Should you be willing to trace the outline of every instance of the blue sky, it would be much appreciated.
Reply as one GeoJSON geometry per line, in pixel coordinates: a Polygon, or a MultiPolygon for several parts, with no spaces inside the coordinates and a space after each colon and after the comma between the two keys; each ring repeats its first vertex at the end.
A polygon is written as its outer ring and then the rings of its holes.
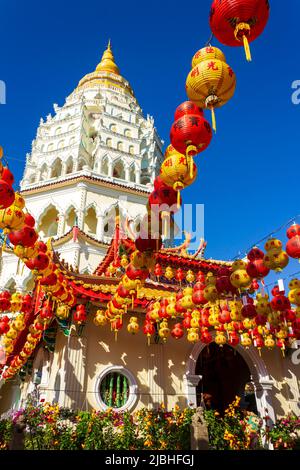
{"type": "MultiPolygon", "coordinates": [[[[29,0],[25,2],[11,0],[2,2],[0,69],[0,79],[7,83],[7,105],[0,105],[0,142],[4,147],[17,180],[21,178],[26,154],[30,149],[40,118],[53,111],[53,103],[63,104],[65,98],[76,86],[81,77],[94,69],[100,58],[109,38],[111,38],[114,54],[122,73],[130,82],[145,114],[153,115],[160,136],[167,142],[175,107],[186,99],[184,84],[193,54],[206,43],[210,34],[208,23],[210,0],[204,0],[188,4],[186,11],[183,3],[153,0],[145,5],[141,1],[83,2],[51,0],[46,7],[39,1],[29,0]]],[[[292,105],[292,81],[300,79],[298,43],[300,6],[298,0],[290,0],[288,8],[278,0],[271,3],[271,16],[264,34],[252,44],[253,63],[246,63],[242,49],[222,46],[228,62],[237,74],[237,88],[234,98],[216,113],[218,130],[208,150],[196,158],[199,176],[195,184],[183,192],[184,203],[205,203],[205,237],[208,242],[207,257],[229,259],[250,246],[287,220],[300,212],[299,197],[299,138],[300,106],[292,105]]],[[[300,269],[295,263],[291,269],[300,269]]],[[[285,239],[283,232],[278,235],[285,239]]]]}

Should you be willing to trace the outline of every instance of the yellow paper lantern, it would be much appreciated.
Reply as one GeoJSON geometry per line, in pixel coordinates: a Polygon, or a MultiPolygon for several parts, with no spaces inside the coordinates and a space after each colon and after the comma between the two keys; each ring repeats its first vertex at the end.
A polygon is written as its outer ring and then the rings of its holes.
{"type": "Polygon", "coordinates": [[[129,323],[127,327],[127,331],[132,334],[136,334],[139,330],[139,326],[138,322],[137,317],[131,317],[129,323]]]}
{"type": "Polygon", "coordinates": [[[178,191],[178,195],[177,204],[179,208],[180,202],[180,191],[190,185],[194,182],[197,176],[197,168],[193,160],[191,163],[192,167],[192,171],[185,156],[177,152],[168,156],[163,162],[161,166],[160,172],[160,176],[163,182],[167,185],[171,187],[176,191],[178,191]]]}
{"type": "Polygon", "coordinates": [[[4,233],[7,233],[13,230],[17,230],[21,228],[22,227],[24,223],[25,215],[22,210],[17,206],[15,202],[14,203],[14,204],[5,209],[0,210],[0,228],[3,229],[4,233]]]}
{"type": "Polygon", "coordinates": [[[224,332],[218,331],[220,332],[217,332],[215,339],[215,343],[219,345],[221,347],[223,347],[224,344],[226,344],[227,340],[225,335],[224,332]]]}
{"type": "Polygon", "coordinates": [[[279,272],[287,266],[289,262],[289,258],[286,252],[282,250],[282,243],[280,240],[271,238],[267,241],[265,245],[266,253],[263,259],[264,265],[268,268],[277,272],[279,272]]]}
{"type": "Polygon", "coordinates": [[[187,78],[186,83],[186,91],[190,100],[196,103],[199,107],[211,109],[212,115],[212,122],[214,130],[216,130],[216,123],[215,119],[214,108],[222,106],[230,100],[234,94],[236,85],[236,79],[235,74],[231,68],[226,62],[226,58],[220,49],[213,47],[205,47],[196,53],[192,61],[192,69],[187,78]]]}

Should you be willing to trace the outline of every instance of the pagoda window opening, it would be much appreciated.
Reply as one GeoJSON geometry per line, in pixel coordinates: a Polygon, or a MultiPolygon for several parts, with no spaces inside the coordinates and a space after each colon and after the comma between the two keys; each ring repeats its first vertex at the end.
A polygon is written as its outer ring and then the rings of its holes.
{"type": "Polygon", "coordinates": [[[62,128],[60,127],[58,127],[55,132],[55,135],[60,135],[62,132],[62,128]]]}
{"type": "Polygon", "coordinates": [[[69,142],[69,146],[71,146],[75,144],[75,137],[72,137],[69,142]]]}
{"type": "Polygon", "coordinates": [[[129,153],[132,155],[134,155],[134,147],[135,146],[131,145],[129,147],[129,153]]]}
{"type": "Polygon", "coordinates": [[[65,146],[64,141],[65,140],[61,140],[60,142],[59,140],[58,147],[56,148],[60,149],[64,148],[64,144],[65,146]]]}
{"type": "Polygon", "coordinates": [[[80,159],[78,165],[78,171],[82,171],[84,166],[88,164],[84,161],[86,160],[80,159]]]}
{"type": "Polygon", "coordinates": [[[112,206],[104,215],[104,236],[110,238],[113,236],[115,229],[115,223],[117,215],[119,215],[119,210],[118,206],[112,206]]]}
{"type": "Polygon", "coordinates": [[[116,124],[111,124],[109,128],[111,132],[117,132],[117,128],[116,124]]]}
{"type": "Polygon", "coordinates": [[[41,220],[38,230],[41,234],[45,238],[58,235],[57,234],[58,226],[59,215],[58,211],[55,207],[51,205],[46,210],[44,214],[40,220],[41,220]]]}
{"type": "Polygon", "coordinates": [[[112,148],[112,139],[111,138],[107,138],[106,141],[106,146],[110,148],[112,148]]]}
{"type": "Polygon", "coordinates": [[[48,168],[46,164],[44,163],[42,166],[41,170],[41,174],[40,179],[43,180],[47,179],[48,172],[48,168]]]}
{"type": "Polygon", "coordinates": [[[126,180],[125,179],[125,171],[124,166],[122,162],[123,161],[118,160],[114,165],[113,170],[113,177],[120,179],[126,180]]]}
{"type": "Polygon", "coordinates": [[[102,174],[107,175],[108,175],[109,167],[108,163],[108,159],[106,158],[105,157],[102,161],[101,172],[102,174]]]}
{"type": "Polygon", "coordinates": [[[117,145],[117,150],[122,151],[123,151],[123,143],[122,142],[118,142],[117,145]]]}
{"type": "Polygon", "coordinates": [[[54,144],[52,143],[50,143],[47,148],[48,153],[49,152],[54,150],[54,144]]]}
{"type": "Polygon", "coordinates": [[[68,175],[66,174],[71,174],[73,170],[73,160],[74,159],[70,158],[67,160],[66,167],[66,173],[64,174],[68,175]]]}
{"type": "Polygon", "coordinates": [[[97,230],[97,217],[96,212],[94,207],[92,206],[87,210],[84,221],[84,230],[87,234],[91,234],[95,235],[97,230]]]}
{"type": "Polygon", "coordinates": [[[130,129],[125,129],[124,135],[129,138],[131,138],[132,137],[130,129]]]}
{"type": "Polygon", "coordinates": [[[61,176],[62,170],[62,163],[60,159],[59,159],[55,161],[51,172],[51,178],[56,178],[60,176],[61,176]]]}
{"type": "Polygon", "coordinates": [[[65,225],[65,231],[67,232],[71,230],[75,225],[76,221],[76,212],[74,207],[72,206],[67,212],[66,216],[65,225]]]}
{"type": "Polygon", "coordinates": [[[36,176],[37,175],[33,174],[29,177],[29,184],[32,184],[36,182],[36,176]]]}

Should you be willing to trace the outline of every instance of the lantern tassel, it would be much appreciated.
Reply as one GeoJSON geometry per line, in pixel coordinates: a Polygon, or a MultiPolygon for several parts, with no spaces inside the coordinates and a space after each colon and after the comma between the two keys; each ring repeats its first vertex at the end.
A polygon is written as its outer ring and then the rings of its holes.
{"type": "Polygon", "coordinates": [[[216,134],[216,119],[214,107],[212,105],[211,109],[212,125],[213,129],[215,132],[216,134]]]}
{"type": "Polygon", "coordinates": [[[250,48],[248,39],[247,39],[246,35],[243,35],[243,42],[246,56],[246,60],[249,62],[253,61],[252,60],[250,48]]]}
{"type": "Polygon", "coordinates": [[[180,192],[178,189],[177,194],[177,208],[180,209],[180,192]]]}
{"type": "Polygon", "coordinates": [[[147,339],[148,347],[150,346],[150,335],[147,335],[147,339]]]}

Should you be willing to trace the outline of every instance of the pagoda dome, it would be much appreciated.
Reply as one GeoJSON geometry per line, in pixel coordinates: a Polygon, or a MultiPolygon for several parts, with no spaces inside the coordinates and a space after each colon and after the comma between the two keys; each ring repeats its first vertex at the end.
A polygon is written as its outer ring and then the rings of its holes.
{"type": "Polygon", "coordinates": [[[115,62],[114,56],[111,48],[111,44],[109,40],[108,45],[102,56],[102,58],[95,70],[95,71],[86,75],[81,79],[79,83],[76,92],[84,88],[92,88],[99,85],[104,87],[122,89],[131,95],[134,95],[133,91],[129,83],[121,76],[119,68],[115,62]]]}

